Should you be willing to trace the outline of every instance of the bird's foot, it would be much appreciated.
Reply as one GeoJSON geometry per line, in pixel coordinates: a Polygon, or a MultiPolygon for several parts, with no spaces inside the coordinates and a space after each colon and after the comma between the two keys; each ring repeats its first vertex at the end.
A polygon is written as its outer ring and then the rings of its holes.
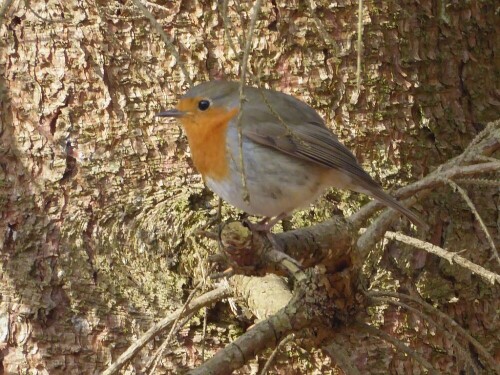
{"type": "Polygon", "coordinates": [[[272,245],[274,249],[282,252],[283,250],[281,245],[277,242],[275,237],[271,230],[277,223],[287,216],[287,214],[283,213],[273,218],[266,217],[256,223],[252,223],[247,218],[244,222],[244,226],[245,225],[253,232],[260,232],[264,233],[267,238],[272,245]]]}
{"type": "Polygon", "coordinates": [[[271,230],[276,224],[287,216],[287,214],[283,213],[273,218],[267,217],[266,217],[256,223],[252,223],[247,219],[245,219],[244,223],[250,230],[255,231],[262,232],[271,233],[271,230]]]}

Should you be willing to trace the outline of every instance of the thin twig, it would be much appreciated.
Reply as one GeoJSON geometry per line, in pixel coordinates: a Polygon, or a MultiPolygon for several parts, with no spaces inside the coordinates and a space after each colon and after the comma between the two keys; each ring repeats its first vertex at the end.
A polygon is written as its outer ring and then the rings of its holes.
{"type": "Polygon", "coordinates": [[[252,14],[247,36],[241,69],[241,75],[239,91],[240,102],[239,103],[239,109],[237,119],[238,134],[239,154],[239,161],[241,173],[241,180],[243,188],[242,197],[245,202],[249,202],[250,198],[247,185],[243,153],[242,119],[243,112],[242,109],[244,102],[246,99],[244,95],[244,89],[246,82],[247,66],[255,28],[256,22],[260,9],[262,0],[256,0],[252,9],[252,14]]]}
{"type": "Polygon", "coordinates": [[[260,375],[266,375],[277,354],[283,347],[285,345],[289,342],[294,339],[294,334],[289,334],[291,335],[286,336],[275,348],[266,362],[261,372],[260,371],[260,375]]]}
{"type": "Polygon", "coordinates": [[[470,178],[466,179],[459,179],[455,181],[456,183],[465,184],[472,184],[477,186],[488,187],[500,187],[500,180],[492,180],[484,178],[470,178]]]}
{"type": "Polygon", "coordinates": [[[149,362],[144,367],[141,373],[152,375],[156,373],[156,368],[165,350],[170,343],[171,335],[174,331],[176,333],[191,320],[195,313],[194,312],[184,317],[180,323],[176,322],[173,324],[172,328],[167,337],[153,355],[149,362]]]}
{"type": "MultiPolygon", "coordinates": [[[[412,196],[423,190],[429,189],[443,184],[443,178],[457,178],[464,177],[476,174],[498,171],[500,170],[500,160],[489,158],[487,162],[472,165],[462,166],[460,164],[465,161],[470,161],[472,154],[476,161],[480,155],[490,152],[498,148],[500,143],[500,120],[488,124],[485,129],[474,138],[462,154],[448,161],[424,178],[416,182],[397,190],[393,195],[397,198],[403,199],[412,196]]],[[[363,207],[348,218],[354,227],[359,227],[379,209],[383,206],[380,202],[373,201],[363,207]]]]}
{"type": "Polygon", "coordinates": [[[224,0],[222,10],[222,15],[224,30],[226,37],[227,37],[230,48],[233,52],[236,57],[240,54],[236,51],[236,47],[233,42],[232,38],[229,32],[229,27],[230,21],[227,15],[228,9],[228,0],[224,0]]]}
{"type": "Polygon", "coordinates": [[[360,91],[361,79],[361,69],[362,51],[362,47],[363,17],[362,13],[363,11],[363,0],[358,0],[358,21],[357,34],[358,32],[357,41],[357,62],[356,79],[357,91],[359,96],[360,91]]]}
{"type": "Polygon", "coordinates": [[[482,355],[495,370],[500,374],[500,367],[495,360],[489,353],[484,346],[473,337],[463,328],[449,316],[428,303],[422,300],[406,294],[388,291],[371,291],[365,292],[369,297],[388,296],[393,298],[410,300],[421,306],[428,311],[436,315],[447,324],[454,328],[457,332],[465,337],[476,349],[479,354],[482,355]]]}
{"type": "MultiPolygon", "coordinates": [[[[464,166],[455,166],[445,170],[436,171],[418,181],[397,190],[394,194],[395,197],[403,198],[413,196],[423,190],[430,189],[444,184],[443,179],[448,179],[491,172],[500,171],[500,161],[490,162],[464,166]]],[[[356,227],[358,227],[375,212],[383,206],[383,204],[376,201],[373,201],[363,207],[347,219],[356,227]]]]}
{"type": "Polygon", "coordinates": [[[205,306],[204,311],[203,327],[202,332],[202,339],[201,343],[202,347],[201,350],[201,354],[202,362],[204,362],[205,358],[206,341],[207,325],[208,314],[208,310],[205,306]]]}
{"type": "Polygon", "coordinates": [[[176,49],[174,45],[154,16],[147,8],[147,7],[142,4],[140,0],[132,0],[135,6],[136,5],[149,20],[151,24],[160,35],[170,53],[173,55],[177,62],[190,86],[192,86],[193,82],[190,77],[190,76],[181,59],[179,54],[176,49]]]}
{"type": "Polygon", "coordinates": [[[383,331],[365,323],[357,322],[356,325],[361,331],[364,331],[370,334],[378,337],[390,343],[397,349],[405,353],[410,357],[413,358],[429,371],[429,373],[433,374],[438,375],[438,373],[429,362],[418,353],[410,348],[401,341],[383,331]]]}
{"type": "Polygon", "coordinates": [[[167,347],[174,333],[178,331],[188,320],[184,319],[182,324],[178,325],[179,320],[184,317],[184,312],[196,293],[200,290],[202,284],[200,281],[191,292],[182,308],[182,311],[173,323],[168,335],[149,361],[145,364],[143,371],[145,373],[149,372],[150,374],[154,373],[154,372],[163,353],[167,347]]]}
{"type": "Polygon", "coordinates": [[[500,258],[497,249],[493,240],[482,218],[476,208],[474,204],[470,199],[466,192],[457,184],[453,181],[449,179],[445,179],[446,183],[448,183],[454,190],[458,192],[463,199],[465,201],[479,223],[481,228],[486,236],[487,239],[491,247],[492,253],[493,251],[492,258],[496,258],[496,262],[500,264],[500,258]]]}
{"type": "Polygon", "coordinates": [[[222,299],[230,296],[231,292],[227,286],[221,286],[221,287],[206,293],[195,299],[184,309],[179,309],[167,317],[155,324],[145,333],[128,348],[125,352],[121,354],[119,358],[102,373],[102,375],[110,375],[115,374],[132,358],[156,335],[160,334],[164,330],[170,326],[182,313],[190,314],[197,311],[201,308],[209,305],[222,299]]]}
{"type": "Polygon", "coordinates": [[[488,282],[494,285],[495,281],[500,284],[500,275],[486,269],[455,253],[447,251],[440,247],[427,242],[399,233],[387,231],[384,236],[389,239],[393,239],[402,242],[438,256],[449,261],[451,264],[455,263],[467,269],[473,273],[481,277],[488,282]]]}
{"type": "Polygon", "coordinates": [[[458,352],[462,353],[466,358],[467,362],[472,366],[476,374],[479,374],[480,372],[470,355],[470,353],[456,340],[454,336],[455,332],[450,332],[441,325],[437,324],[430,316],[419,310],[405,303],[398,301],[385,297],[372,297],[373,301],[385,304],[390,304],[396,306],[401,307],[423,318],[426,322],[431,324],[435,329],[442,331],[449,340],[453,343],[456,348],[458,352]]]}

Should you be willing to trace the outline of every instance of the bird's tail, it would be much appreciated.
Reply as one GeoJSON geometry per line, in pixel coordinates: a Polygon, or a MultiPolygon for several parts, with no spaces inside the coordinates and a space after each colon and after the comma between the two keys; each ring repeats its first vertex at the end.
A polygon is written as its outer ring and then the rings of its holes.
{"type": "Polygon", "coordinates": [[[370,190],[370,195],[382,203],[389,207],[398,211],[402,214],[406,216],[411,222],[417,226],[424,228],[428,225],[415,213],[401,204],[400,202],[393,197],[381,189],[379,188],[370,190]]]}
{"type": "Polygon", "coordinates": [[[401,204],[400,202],[390,195],[384,191],[377,185],[375,185],[375,182],[371,183],[364,183],[359,180],[357,188],[353,190],[369,195],[385,205],[399,212],[407,217],[411,222],[417,226],[422,228],[426,228],[427,224],[415,213],[401,204]],[[360,189],[358,185],[366,185],[360,189]]]}

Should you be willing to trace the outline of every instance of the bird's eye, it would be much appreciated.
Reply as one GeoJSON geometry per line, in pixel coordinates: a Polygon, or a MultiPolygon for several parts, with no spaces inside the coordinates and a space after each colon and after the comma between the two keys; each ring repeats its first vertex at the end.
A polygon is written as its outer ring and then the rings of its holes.
{"type": "Polygon", "coordinates": [[[200,100],[198,104],[198,108],[202,111],[204,111],[209,108],[210,104],[210,101],[208,100],[200,100]]]}

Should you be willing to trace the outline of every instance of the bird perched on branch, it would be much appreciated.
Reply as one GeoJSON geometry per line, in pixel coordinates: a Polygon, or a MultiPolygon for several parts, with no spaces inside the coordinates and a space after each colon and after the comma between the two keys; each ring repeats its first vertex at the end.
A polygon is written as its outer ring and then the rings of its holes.
{"type": "Polygon", "coordinates": [[[185,129],[195,167],[202,175],[206,185],[228,203],[250,214],[268,217],[267,229],[291,212],[311,204],[328,187],[347,189],[366,194],[405,215],[415,224],[424,225],[419,217],[385,192],[358,163],[355,157],[325,125],[324,121],[314,109],[292,96],[272,90],[244,86],[241,97],[239,82],[211,81],[192,87],[180,100],[176,108],[161,112],[157,116],[178,118],[185,129]]]}

